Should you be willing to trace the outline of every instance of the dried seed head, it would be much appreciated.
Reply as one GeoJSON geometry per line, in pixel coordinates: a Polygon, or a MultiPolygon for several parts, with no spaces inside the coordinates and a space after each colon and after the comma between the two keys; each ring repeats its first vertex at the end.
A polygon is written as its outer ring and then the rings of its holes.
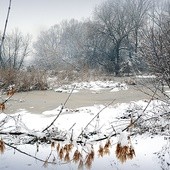
{"type": "Polygon", "coordinates": [[[82,170],[83,168],[83,160],[82,159],[79,161],[78,170],[82,170]]]}
{"type": "Polygon", "coordinates": [[[73,148],[74,145],[72,144],[68,144],[68,151],[70,152],[73,148]]]}
{"type": "Polygon", "coordinates": [[[104,155],[110,155],[110,148],[105,147],[104,150],[104,155]]]}
{"type": "Polygon", "coordinates": [[[133,159],[133,158],[135,155],[135,151],[133,147],[131,146],[130,145],[128,156],[129,159],[133,159]]]}
{"type": "Polygon", "coordinates": [[[51,143],[51,149],[54,149],[55,147],[55,142],[53,140],[51,143]]]}
{"type": "Polygon", "coordinates": [[[64,154],[64,149],[62,147],[59,152],[60,161],[61,159],[62,161],[64,154]]]}
{"type": "Polygon", "coordinates": [[[5,150],[5,144],[3,140],[1,138],[0,143],[0,153],[3,154],[5,150]]]}
{"type": "Polygon", "coordinates": [[[135,152],[133,147],[131,145],[129,146],[121,146],[120,142],[119,144],[118,142],[116,149],[116,156],[122,163],[126,162],[127,159],[133,159],[134,155],[135,157],[135,152]]]}
{"type": "Polygon", "coordinates": [[[116,155],[118,158],[121,151],[121,144],[119,142],[116,147],[116,155]]]}
{"type": "Polygon", "coordinates": [[[46,160],[43,165],[44,168],[47,168],[48,166],[48,160],[46,160]]]}
{"type": "Polygon", "coordinates": [[[69,152],[66,152],[66,154],[64,158],[64,160],[65,162],[69,162],[70,160],[69,152]]]}
{"type": "Polygon", "coordinates": [[[0,103],[0,110],[3,112],[5,109],[5,104],[4,103],[0,103]]]}
{"type": "Polygon", "coordinates": [[[16,92],[16,89],[13,88],[15,87],[11,87],[7,92],[7,96],[11,96],[15,94],[14,93],[16,92]]]}
{"type": "Polygon", "coordinates": [[[64,146],[64,150],[67,152],[70,152],[72,150],[73,146],[73,144],[67,144],[64,146]]]}
{"type": "Polygon", "coordinates": [[[104,149],[100,144],[98,152],[99,156],[103,157],[104,153],[104,149]]]}
{"type": "Polygon", "coordinates": [[[91,169],[92,163],[94,159],[94,151],[90,151],[92,152],[88,154],[87,157],[85,164],[88,169],[91,169]]]}
{"type": "Polygon", "coordinates": [[[57,152],[59,152],[60,148],[60,143],[58,143],[56,150],[57,148],[57,152]]]}
{"type": "Polygon", "coordinates": [[[104,148],[106,148],[107,146],[107,148],[111,147],[111,143],[110,140],[108,140],[105,145],[104,148]]]}
{"type": "Polygon", "coordinates": [[[116,149],[116,156],[123,164],[127,159],[127,158],[129,147],[128,146],[124,146],[122,147],[120,143],[118,143],[116,149]]]}
{"type": "Polygon", "coordinates": [[[108,154],[109,155],[110,154],[110,150],[111,144],[110,140],[108,140],[105,145],[104,148],[104,154],[108,154]]]}
{"type": "Polygon", "coordinates": [[[74,153],[73,157],[73,161],[76,163],[80,160],[81,156],[81,154],[77,149],[74,153]]]}

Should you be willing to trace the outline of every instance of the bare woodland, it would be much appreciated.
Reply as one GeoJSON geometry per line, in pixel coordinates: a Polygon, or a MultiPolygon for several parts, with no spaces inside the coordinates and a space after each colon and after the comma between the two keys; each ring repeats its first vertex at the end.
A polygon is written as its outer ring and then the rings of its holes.
{"type": "MultiPolygon", "coordinates": [[[[91,71],[99,73],[111,74],[117,76],[140,74],[150,72],[158,75],[160,73],[165,82],[169,84],[168,80],[169,74],[169,13],[169,2],[163,3],[147,0],[113,1],[109,0],[94,9],[93,18],[82,21],[78,21],[73,19],[69,21],[64,21],[61,23],[53,26],[47,30],[40,33],[36,41],[32,43],[29,35],[23,35],[19,30],[15,30],[11,33],[6,33],[6,29],[10,10],[10,6],[9,8],[6,22],[3,34],[1,34],[1,53],[0,57],[1,67],[10,77],[13,72],[18,72],[14,74],[21,74],[22,71],[32,72],[36,69],[47,72],[52,71],[57,73],[62,70],[73,70],[76,72],[86,72],[91,71]],[[31,62],[30,60],[29,66],[24,62],[28,55],[33,55],[31,62]],[[34,48],[30,48],[32,44],[34,48]]],[[[8,81],[6,80],[2,80],[8,77],[1,75],[1,81],[8,81]]],[[[16,84],[17,80],[9,78],[16,84]]],[[[6,82],[8,85],[13,82],[6,82]]]]}
{"type": "MultiPolygon", "coordinates": [[[[152,93],[151,98],[146,107],[140,110],[143,114],[137,114],[135,110],[126,111],[129,112],[128,123],[122,132],[127,131],[131,132],[127,138],[129,146],[121,147],[121,142],[117,143],[116,157],[124,163],[127,159],[133,159],[135,152],[130,143],[130,136],[144,133],[150,131],[150,133],[155,134],[154,128],[158,129],[158,133],[164,132],[167,127],[163,127],[161,124],[157,123],[158,117],[147,118],[142,116],[152,100],[159,97],[158,92],[164,95],[167,104],[170,98],[164,93],[163,87],[167,85],[170,89],[170,1],[163,2],[159,2],[152,0],[108,0],[94,9],[93,15],[92,19],[87,19],[83,21],[78,21],[74,19],[61,22],[40,33],[36,41],[32,43],[29,35],[23,35],[19,30],[15,30],[11,33],[5,32],[10,15],[11,0],[10,1],[5,26],[1,31],[0,52],[0,89],[7,91],[8,98],[4,102],[0,103],[0,109],[5,111],[5,104],[16,92],[34,90],[46,90],[48,87],[46,78],[49,76],[59,76],[63,80],[67,77],[68,81],[82,80],[85,74],[109,75],[115,77],[141,75],[146,73],[155,75],[156,79],[150,84],[146,84],[152,93]],[[33,56],[28,65],[25,61],[29,54],[33,56]],[[149,121],[154,126],[150,127],[149,121]],[[61,71],[65,74],[61,76],[61,71]],[[12,87],[13,83],[15,88],[12,87]]],[[[90,151],[86,155],[85,163],[79,150],[75,151],[70,158],[72,148],[75,144],[79,144],[83,147],[89,142],[97,142],[106,140],[105,146],[99,146],[98,153],[101,156],[109,153],[110,143],[111,138],[118,135],[113,126],[112,132],[110,135],[91,141],[92,137],[100,132],[96,129],[91,132],[87,132],[87,127],[99,118],[101,112],[109,106],[112,102],[110,103],[97,114],[93,118],[82,131],[78,138],[73,140],[73,130],[74,125],[66,132],[62,132],[57,129],[52,128],[55,122],[59,117],[72,94],[71,92],[60,111],[53,121],[42,131],[42,137],[32,133],[18,132],[16,127],[15,131],[7,132],[0,128],[0,135],[21,136],[21,140],[28,144],[37,144],[37,151],[39,143],[50,143],[52,148],[56,147],[58,155],[64,162],[68,162],[72,159],[75,163],[79,163],[78,167],[82,168],[83,164],[90,168],[94,158],[93,143],[90,147],[90,151]],[[69,141],[69,143],[61,146],[62,141],[69,141]]],[[[5,149],[5,145],[11,147],[20,152],[43,162],[45,167],[48,163],[56,164],[55,160],[51,161],[51,154],[46,160],[42,160],[19,150],[11,142],[7,143],[0,139],[0,152],[3,153],[5,149]]],[[[165,121],[169,121],[169,112],[166,112],[159,117],[165,121]]],[[[0,122],[0,127],[3,126],[9,117],[7,116],[4,120],[0,122]]],[[[16,124],[21,121],[19,118],[15,118],[16,124]]]]}

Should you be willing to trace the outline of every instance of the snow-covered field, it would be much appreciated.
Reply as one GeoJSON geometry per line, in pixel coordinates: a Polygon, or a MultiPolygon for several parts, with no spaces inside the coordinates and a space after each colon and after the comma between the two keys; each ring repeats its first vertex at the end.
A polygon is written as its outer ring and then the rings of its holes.
{"type": "MultiPolygon", "coordinates": [[[[0,149],[1,153],[0,158],[0,169],[4,169],[11,170],[15,169],[20,170],[37,169],[56,169],[67,170],[76,169],[109,170],[116,169],[125,170],[129,169],[134,170],[143,170],[147,169],[160,170],[170,170],[170,121],[169,119],[170,105],[165,102],[157,100],[139,100],[141,101],[126,103],[119,103],[111,106],[111,102],[106,105],[99,105],[70,109],[62,105],[53,110],[48,110],[39,115],[31,113],[26,110],[21,110],[17,113],[8,115],[4,113],[0,113],[0,132],[1,136],[0,149]],[[133,154],[129,157],[129,152],[123,152],[121,156],[116,152],[119,143],[122,148],[126,147],[134,150],[133,154]],[[6,147],[2,151],[3,141],[6,147]],[[75,154],[76,150],[79,155],[76,159],[75,154]],[[70,149],[65,149],[69,145],[70,149]]],[[[74,84],[54,89],[58,92],[70,92],[76,84],[76,93],[81,89],[87,89],[100,91],[109,88],[110,92],[122,90],[127,90],[128,86],[125,84],[109,82],[95,82],[74,84]]]]}

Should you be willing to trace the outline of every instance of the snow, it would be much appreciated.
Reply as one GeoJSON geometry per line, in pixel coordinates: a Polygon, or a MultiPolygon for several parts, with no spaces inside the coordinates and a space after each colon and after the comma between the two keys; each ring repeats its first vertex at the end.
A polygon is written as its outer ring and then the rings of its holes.
{"type": "MultiPolygon", "coordinates": [[[[1,135],[1,138],[7,143],[12,143],[19,149],[32,155],[45,160],[52,151],[52,158],[57,157],[57,164],[53,165],[49,164],[45,169],[57,169],[58,167],[62,170],[77,169],[78,165],[73,162],[65,163],[58,158],[56,149],[52,150],[50,144],[44,143],[30,145],[26,144],[30,139],[24,135],[18,136],[11,136],[9,132],[22,132],[22,133],[34,135],[38,138],[42,138],[47,136],[47,133],[43,131],[56,117],[61,111],[61,114],[47,132],[51,135],[50,138],[63,138],[66,142],[59,142],[63,146],[70,142],[71,136],[74,144],[74,151],[77,149],[81,151],[84,155],[88,152],[95,151],[95,156],[91,168],[93,170],[108,169],[106,170],[119,169],[123,170],[127,169],[136,170],[141,170],[150,169],[159,170],[163,168],[167,170],[169,169],[168,163],[170,163],[169,145],[170,141],[169,137],[170,135],[170,124],[164,113],[169,113],[170,107],[167,103],[159,100],[152,100],[147,108],[148,101],[140,100],[136,102],[124,103],[119,103],[115,105],[97,105],[72,109],[66,107],[61,105],[55,109],[46,111],[41,114],[35,114],[23,109],[18,111],[17,113],[8,115],[4,113],[0,113],[0,132],[7,132],[7,135],[1,135]],[[117,143],[121,143],[121,146],[127,146],[129,141],[127,136],[131,136],[131,142],[135,151],[135,158],[126,161],[123,165],[116,157],[115,152],[117,143]],[[107,136],[111,141],[110,155],[106,155],[101,158],[97,153],[99,146],[104,146],[107,140],[102,140],[99,142],[95,142],[99,139],[106,137],[107,136]],[[141,118],[135,125],[139,127],[130,127],[128,131],[123,131],[130,123],[141,116],[141,118]],[[85,145],[78,145],[76,142],[80,140],[80,136],[85,145]],[[37,146],[38,145],[39,150],[37,153],[37,146]],[[144,133],[140,132],[144,129],[144,133]],[[83,133],[84,137],[80,135],[83,133]]],[[[20,153],[16,150],[6,146],[5,154],[0,155],[0,169],[26,169],[43,169],[43,162],[34,159],[24,154],[20,153]]],[[[127,85],[122,83],[104,82],[96,81],[98,82],[90,82],[76,83],[60,87],[61,92],[70,92],[74,86],[77,93],[79,90],[86,89],[96,91],[107,89],[111,92],[128,89],[127,85]]]]}
{"type": "Polygon", "coordinates": [[[92,81],[88,82],[74,83],[73,84],[63,85],[61,87],[57,87],[53,86],[54,90],[57,92],[59,92],[70,93],[74,87],[73,93],[76,93],[80,91],[81,90],[86,90],[97,91],[109,89],[112,92],[123,90],[127,90],[128,88],[128,87],[125,83],[109,81],[92,81]]]}
{"type": "Polygon", "coordinates": [[[154,75],[139,75],[135,77],[139,78],[156,78],[156,76],[154,75]]]}

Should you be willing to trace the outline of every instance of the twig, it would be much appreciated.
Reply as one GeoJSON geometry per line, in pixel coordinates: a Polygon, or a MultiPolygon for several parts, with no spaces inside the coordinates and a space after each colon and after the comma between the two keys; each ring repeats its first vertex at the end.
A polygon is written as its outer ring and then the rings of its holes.
{"type": "Polygon", "coordinates": [[[6,145],[11,148],[12,148],[17,151],[25,155],[35,159],[41,162],[45,163],[56,164],[55,162],[52,162],[48,161],[47,163],[47,160],[44,160],[36,157],[30,154],[28,154],[28,153],[21,150],[16,147],[9,144],[5,142],[4,141],[5,145],[6,145]]]}
{"type": "Polygon", "coordinates": [[[5,132],[1,131],[0,134],[3,135],[11,135],[18,136],[23,135],[32,137],[36,137],[37,136],[32,134],[21,132],[5,132]]]}
{"type": "Polygon", "coordinates": [[[6,31],[9,17],[11,6],[11,4],[12,0],[10,0],[9,3],[7,15],[5,23],[5,25],[2,38],[0,46],[0,60],[3,68],[5,68],[5,64],[2,57],[2,48],[5,38],[6,31]]]}
{"type": "Polygon", "coordinates": [[[11,95],[5,100],[0,104],[5,104],[14,94],[11,95]]]}
{"type": "MultiPolygon", "coordinates": [[[[143,115],[144,114],[142,114],[138,116],[132,123],[122,130],[122,132],[127,130],[128,128],[129,130],[129,126],[130,127],[136,123],[143,115]]],[[[96,142],[104,140],[109,138],[110,136],[110,138],[117,135],[117,133],[115,133],[113,134],[109,136],[108,136],[98,139],[91,141],[92,142],[96,142]]],[[[144,113],[153,99],[158,89],[156,87],[156,89],[149,101],[147,105],[144,109],[143,112],[144,113]]]]}
{"type": "Polygon", "coordinates": [[[61,108],[60,111],[53,121],[52,120],[51,124],[46,127],[42,132],[45,132],[47,130],[53,125],[60,115],[61,114],[64,107],[68,101],[74,90],[76,86],[75,84],[72,90],[64,103],[61,108]]]}
{"type": "Polygon", "coordinates": [[[69,132],[76,124],[75,122],[69,129],[69,132]]]}
{"type": "MultiPolygon", "coordinates": [[[[90,121],[91,122],[87,122],[89,123],[82,129],[86,129],[93,120],[97,117],[98,117],[101,112],[114,102],[116,99],[115,99],[107,105],[98,112],[90,121]]],[[[82,131],[80,135],[77,137],[80,137],[82,135],[83,131],[82,131]]]]}

